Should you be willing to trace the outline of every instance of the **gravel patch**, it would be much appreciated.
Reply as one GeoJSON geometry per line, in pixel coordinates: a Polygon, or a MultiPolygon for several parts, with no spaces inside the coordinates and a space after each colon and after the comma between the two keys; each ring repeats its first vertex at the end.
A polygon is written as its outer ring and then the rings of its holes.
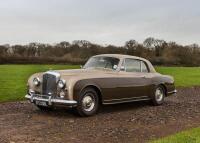
{"type": "Polygon", "coordinates": [[[66,142],[70,143],[105,142],[125,142],[129,143],[138,142],[145,142],[178,132],[182,130],[200,126],[200,87],[193,87],[191,88],[179,88],[176,96],[167,97],[165,103],[161,106],[153,106],[148,102],[136,102],[123,104],[103,106],[97,115],[91,117],[83,118],[76,116],[71,109],[57,109],[45,112],[40,110],[26,101],[18,102],[0,103],[0,143],[41,143],[45,142],[52,143],[61,143],[66,142]]]}

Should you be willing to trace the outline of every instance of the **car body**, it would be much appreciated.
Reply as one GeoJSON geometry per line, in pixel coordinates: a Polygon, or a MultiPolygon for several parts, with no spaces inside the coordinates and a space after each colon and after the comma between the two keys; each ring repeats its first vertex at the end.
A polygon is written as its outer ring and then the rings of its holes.
{"type": "Polygon", "coordinates": [[[151,63],[146,59],[134,56],[115,54],[103,54],[91,57],[82,69],[46,71],[46,72],[33,74],[28,80],[28,91],[25,97],[40,108],[43,108],[62,105],[63,106],[75,107],[81,115],[86,116],[92,115],[96,113],[99,105],[104,104],[112,104],[144,100],[149,100],[153,101],[155,105],[159,105],[163,103],[166,96],[176,93],[173,77],[166,75],[162,75],[159,73],[157,73],[151,63]],[[90,110],[82,111],[86,105],[88,109],[90,107],[90,110]],[[89,106],[91,106],[96,109],[93,109],[89,106]]]}

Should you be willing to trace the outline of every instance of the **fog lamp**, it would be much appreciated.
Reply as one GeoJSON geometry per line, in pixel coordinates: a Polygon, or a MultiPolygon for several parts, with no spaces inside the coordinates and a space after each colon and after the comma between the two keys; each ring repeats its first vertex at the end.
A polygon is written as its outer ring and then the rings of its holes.
{"type": "Polygon", "coordinates": [[[65,92],[63,91],[61,91],[59,95],[60,95],[60,98],[64,98],[65,96],[65,92]]]}

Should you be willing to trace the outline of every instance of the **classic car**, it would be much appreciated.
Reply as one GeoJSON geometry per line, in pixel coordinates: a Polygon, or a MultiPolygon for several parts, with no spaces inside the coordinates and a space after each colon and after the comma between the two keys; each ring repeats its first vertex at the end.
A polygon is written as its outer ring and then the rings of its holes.
{"type": "Polygon", "coordinates": [[[121,103],[136,101],[149,100],[155,105],[160,105],[164,102],[164,98],[168,96],[176,93],[173,77],[166,75],[162,75],[156,72],[154,68],[150,62],[146,59],[134,56],[115,54],[103,54],[91,57],[81,69],[48,71],[43,73],[37,73],[32,75],[28,80],[28,88],[26,97],[30,102],[35,104],[38,108],[42,109],[46,109],[57,106],[73,107],[81,116],[90,116],[96,114],[101,104],[102,105],[121,103]]]}

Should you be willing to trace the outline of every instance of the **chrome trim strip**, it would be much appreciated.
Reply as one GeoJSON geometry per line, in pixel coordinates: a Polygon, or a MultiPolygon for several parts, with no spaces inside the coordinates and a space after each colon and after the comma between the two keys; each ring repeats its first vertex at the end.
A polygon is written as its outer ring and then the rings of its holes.
{"type": "Polygon", "coordinates": [[[25,98],[29,99],[31,102],[32,103],[35,101],[44,101],[49,103],[49,105],[52,105],[52,103],[56,103],[69,104],[71,105],[72,103],[72,105],[75,104],[73,105],[77,104],[77,101],[73,100],[65,100],[61,99],[51,98],[51,97],[50,95],[48,99],[42,98],[43,97],[41,96],[45,96],[43,95],[40,96],[42,97],[41,98],[35,97],[33,97],[38,95],[25,95],[25,98]]]}
{"type": "Polygon", "coordinates": [[[142,96],[138,97],[135,97],[127,98],[113,99],[109,100],[105,100],[103,101],[110,102],[115,101],[128,100],[132,100],[136,99],[137,100],[138,99],[149,98],[148,96],[142,96]]]}
{"type": "Polygon", "coordinates": [[[103,102],[104,105],[114,104],[125,103],[139,101],[145,101],[150,100],[150,98],[146,98],[146,100],[144,97],[143,99],[139,99],[131,100],[121,101],[111,102],[105,103],[107,102],[103,102]]]}

